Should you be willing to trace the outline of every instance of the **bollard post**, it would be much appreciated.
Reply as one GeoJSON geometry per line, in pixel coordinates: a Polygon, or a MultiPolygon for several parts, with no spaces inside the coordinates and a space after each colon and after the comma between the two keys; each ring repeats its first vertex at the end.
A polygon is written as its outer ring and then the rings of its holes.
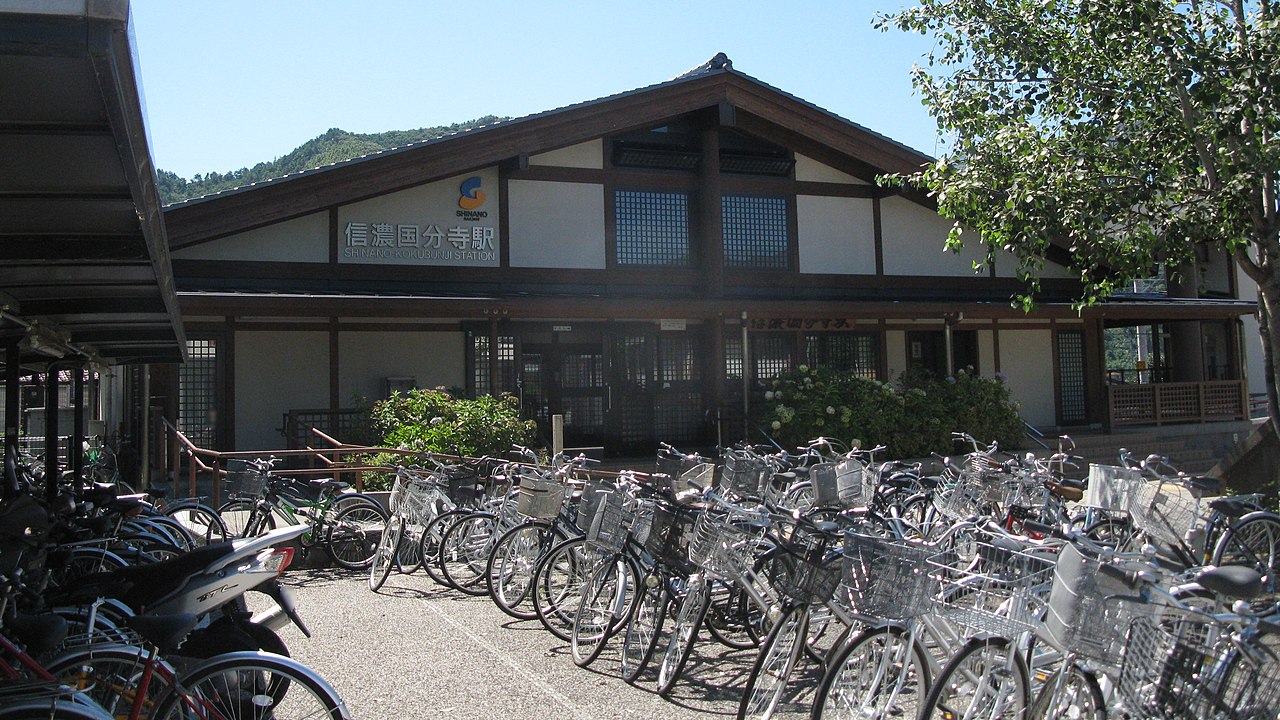
{"type": "Polygon", "coordinates": [[[553,457],[562,453],[564,449],[564,416],[560,414],[552,415],[552,453],[553,457]]]}

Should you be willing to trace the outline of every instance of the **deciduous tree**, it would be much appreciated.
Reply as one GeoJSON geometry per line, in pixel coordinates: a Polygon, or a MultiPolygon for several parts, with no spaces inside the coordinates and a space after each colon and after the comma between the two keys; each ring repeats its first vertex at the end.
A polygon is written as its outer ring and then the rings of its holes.
{"type": "Polygon", "coordinates": [[[1082,304],[1102,300],[1129,279],[1151,275],[1158,263],[1177,268],[1191,261],[1197,245],[1206,244],[1225,250],[1258,286],[1259,313],[1273,422],[1277,416],[1275,359],[1280,348],[1280,215],[1277,197],[1280,145],[1280,27],[1273,0],[918,0],[914,7],[877,19],[881,26],[931,35],[937,43],[913,78],[949,147],[935,162],[908,180],[924,186],[936,197],[941,214],[959,221],[948,243],[962,244],[961,224],[976,231],[993,260],[1004,251],[1015,255],[1034,295],[1036,277],[1052,243],[1067,248],[1084,283],[1082,304]]]}

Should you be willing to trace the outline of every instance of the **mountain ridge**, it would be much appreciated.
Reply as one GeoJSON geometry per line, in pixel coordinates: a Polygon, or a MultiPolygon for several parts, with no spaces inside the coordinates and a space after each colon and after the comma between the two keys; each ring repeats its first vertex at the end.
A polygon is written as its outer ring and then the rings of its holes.
{"type": "Polygon", "coordinates": [[[333,128],[305,142],[284,155],[269,161],[260,162],[252,166],[226,172],[197,173],[188,180],[168,170],[157,169],[157,183],[162,205],[168,205],[310,169],[326,166],[385,150],[421,142],[503,121],[510,118],[488,115],[473,120],[442,126],[361,134],[333,128]]]}

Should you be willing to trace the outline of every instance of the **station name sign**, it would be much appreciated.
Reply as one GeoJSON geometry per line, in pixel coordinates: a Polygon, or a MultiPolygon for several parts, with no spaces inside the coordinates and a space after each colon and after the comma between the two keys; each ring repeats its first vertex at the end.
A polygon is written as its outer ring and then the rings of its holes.
{"type": "Polygon", "coordinates": [[[456,181],[445,181],[343,208],[339,231],[339,262],[390,265],[431,265],[461,267],[495,267],[499,265],[499,242],[496,212],[491,216],[489,207],[497,204],[485,191],[485,187],[496,187],[496,180],[481,174],[456,181]]]}

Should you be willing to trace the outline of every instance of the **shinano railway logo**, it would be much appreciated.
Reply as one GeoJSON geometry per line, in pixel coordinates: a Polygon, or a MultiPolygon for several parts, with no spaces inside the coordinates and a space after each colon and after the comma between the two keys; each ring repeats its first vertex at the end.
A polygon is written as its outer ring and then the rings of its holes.
{"type": "Polygon", "coordinates": [[[465,210],[470,211],[475,210],[483,205],[486,199],[485,193],[480,190],[481,182],[481,178],[477,176],[466,179],[462,182],[459,189],[460,195],[458,202],[459,207],[465,210]]]}

